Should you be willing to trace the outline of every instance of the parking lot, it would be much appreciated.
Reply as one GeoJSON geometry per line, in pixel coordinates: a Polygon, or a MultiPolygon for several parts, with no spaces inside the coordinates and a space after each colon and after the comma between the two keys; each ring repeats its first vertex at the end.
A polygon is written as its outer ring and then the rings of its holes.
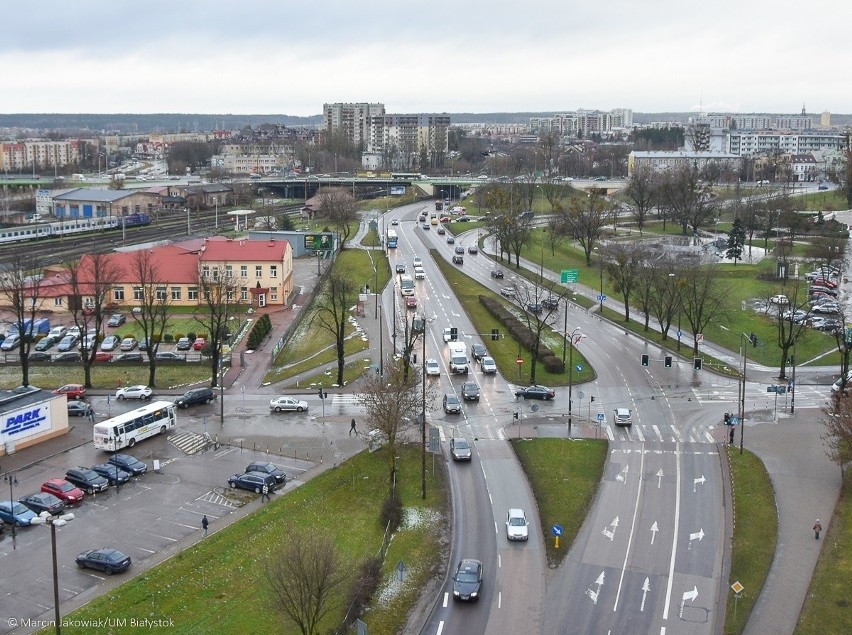
{"type": "MultiPolygon", "coordinates": [[[[57,530],[57,556],[60,603],[75,605],[103,591],[103,584],[117,584],[132,575],[178,552],[201,538],[201,519],[206,514],[212,533],[239,514],[248,512],[260,502],[254,493],[228,489],[227,478],[241,472],[252,460],[273,461],[298,481],[315,463],[304,460],[271,456],[263,452],[226,446],[194,454],[187,454],[178,447],[192,448],[192,438],[200,436],[198,423],[214,415],[215,405],[195,408],[179,420],[178,428],[167,438],[157,436],[138,444],[130,453],[147,463],[149,471],[117,489],[111,486],[106,492],[87,497],[82,504],[70,509],[76,517],[57,530]],[[129,573],[115,575],[106,583],[107,575],[98,571],[77,569],[74,558],[84,550],[110,546],[132,557],[133,564],[129,573]],[[153,470],[155,460],[159,462],[159,470],[153,470]]],[[[13,541],[11,527],[7,526],[0,545],[0,553],[4,574],[0,586],[0,633],[31,632],[32,628],[14,627],[23,620],[37,618],[52,619],[53,593],[51,534],[49,526],[18,527],[13,541]]],[[[5,500],[10,494],[16,499],[38,491],[42,482],[50,478],[62,477],[70,467],[90,466],[107,460],[108,455],[95,449],[91,442],[91,424],[77,424],[74,433],[83,445],[66,452],[61,452],[15,471],[12,486],[6,481],[0,482],[5,500]]],[[[98,413],[115,415],[136,405],[106,404],[105,398],[96,398],[94,405],[98,413]]]]}

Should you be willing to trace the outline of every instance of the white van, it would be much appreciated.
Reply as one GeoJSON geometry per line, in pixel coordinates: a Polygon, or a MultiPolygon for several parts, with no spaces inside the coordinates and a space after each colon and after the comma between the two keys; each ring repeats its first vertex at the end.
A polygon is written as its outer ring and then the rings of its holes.
{"type": "Polygon", "coordinates": [[[423,267],[421,266],[417,266],[415,267],[414,268],[414,276],[415,280],[420,280],[425,279],[425,271],[423,267]]]}

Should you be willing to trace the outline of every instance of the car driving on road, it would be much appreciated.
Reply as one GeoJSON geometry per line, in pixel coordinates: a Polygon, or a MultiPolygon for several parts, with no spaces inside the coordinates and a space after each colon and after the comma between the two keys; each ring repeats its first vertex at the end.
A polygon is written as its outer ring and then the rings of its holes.
{"type": "Polygon", "coordinates": [[[115,396],[118,400],[132,399],[147,400],[151,398],[153,391],[150,387],[143,385],[134,385],[117,389],[115,396]]]}
{"type": "Polygon", "coordinates": [[[455,437],[450,439],[450,450],[451,456],[454,461],[470,461],[472,456],[472,449],[467,439],[459,437],[455,437]]]}
{"type": "Polygon", "coordinates": [[[275,412],[293,411],[300,412],[308,411],[308,402],[287,396],[281,396],[271,400],[269,404],[270,409],[275,412]]]}
{"type": "Polygon", "coordinates": [[[428,359],[426,363],[426,376],[440,376],[441,372],[439,364],[436,359],[428,359]]]}
{"type": "Polygon", "coordinates": [[[528,528],[529,524],[522,509],[518,508],[510,508],[507,514],[506,529],[507,539],[511,541],[528,541],[528,528]]]}
{"type": "Polygon", "coordinates": [[[515,393],[516,397],[526,399],[534,399],[549,400],[555,398],[555,391],[545,386],[535,385],[534,385],[518,389],[515,393]]]}
{"type": "Polygon", "coordinates": [[[453,578],[453,596],[455,600],[468,601],[474,601],[478,600],[480,596],[483,577],[482,565],[481,561],[473,559],[462,559],[459,564],[456,572],[453,578]]]}

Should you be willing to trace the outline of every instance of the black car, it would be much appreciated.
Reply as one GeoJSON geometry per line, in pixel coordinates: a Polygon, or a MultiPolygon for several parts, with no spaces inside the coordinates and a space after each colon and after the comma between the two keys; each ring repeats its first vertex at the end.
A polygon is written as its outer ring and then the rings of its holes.
{"type": "Polygon", "coordinates": [[[541,306],[546,309],[550,310],[554,310],[559,308],[559,304],[560,300],[558,297],[552,297],[543,299],[541,302],[541,306]]]}
{"type": "Polygon", "coordinates": [[[86,402],[81,400],[67,400],[67,410],[68,416],[80,416],[84,417],[88,416],[92,406],[86,402]]]}
{"type": "Polygon", "coordinates": [[[545,386],[534,385],[517,390],[515,394],[517,398],[549,400],[555,398],[555,391],[545,386]]]}
{"type": "Polygon", "coordinates": [[[455,243],[455,239],[454,236],[448,234],[446,240],[447,244],[453,244],[455,243]]]}
{"type": "Polygon", "coordinates": [[[203,387],[190,390],[175,399],[174,404],[181,408],[187,408],[191,405],[200,404],[209,404],[217,397],[210,387],[203,387]]]}
{"type": "Polygon", "coordinates": [[[180,362],[186,362],[186,355],[173,352],[169,351],[164,351],[162,352],[157,352],[154,358],[158,361],[171,362],[171,361],[180,362]]]}
{"type": "Polygon", "coordinates": [[[147,464],[128,454],[118,453],[113,455],[109,458],[108,463],[119,467],[130,473],[134,476],[138,476],[147,472],[147,464]]]}
{"type": "Polygon", "coordinates": [[[461,406],[461,402],[457,396],[451,393],[444,394],[443,403],[443,408],[446,413],[456,414],[461,413],[462,408],[461,406]]]}
{"type": "Polygon", "coordinates": [[[28,359],[31,362],[51,361],[51,354],[47,352],[41,351],[34,351],[29,354],[28,359]]]}
{"type": "Polygon", "coordinates": [[[463,265],[464,259],[462,255],[455,254],[452,259],[453,264],[463,265]]]}
{"type": "Polygon", "coordinates": [[[453,596],[455,600],[470,601],[478,601],[481,590],[483,576],[482,565],[481,561],[473,559],[462,559],[459,564],[456,573],[453,578],[453,596]]]}
{"type": "Polygon", "coordinates": [[[278,484],[285,484],[287,479],[287,475],[281,468],[274,464],[269,462],[255,461],[248,465],[245,470],[246,473],[253,472],[261,472],[273,476],[278,484]]]}
{"type": "Polygon", "coordinates": [[[478,254],[478,248],[476,245],[472,245],[468,247],[468,253],[474,255],[478,254]]]}
{"type": "Polygon", "coordinates": [[[144,358],[143,354],[139,352],[130,352],[126,353],[121,353],[113,357],[113,362],[142,362],[144,358]]]}
{"type": "Polygon", "coordinates": [[[106,479],[112,486],[126,484],[130,479],[132,474],[117,466],[109,463],[102,463],[91,467],[90,469],[106,479]]]}
{"type": "Polygon", "coordinates": [[[480,361],[488,354],[485,346],[482,343],[472,344],[471,351],[473,357],[475,361],[480,361]]]}
{"type": "Polygon", "coordinates": [[[542,313],[543,309],[541,303],[527,303],[526,308],[529,312],[537,315],[542,313]]]}
{"type": "Polygon", "coordinates": [[[475,382],[464,382],[462,385],[462,395],[464,400],[469,401],[479,401],[480,397],[480,390],[478,386],[475,382]]]}
{"type": "Polygon", "coordinates": [[[126,321],[126,316],[123,314],[113,314],[109,319],[107,323],[107,327],[117,327],[123,325],[126,321]]]}
{"type": "Polygon", "coordinates": [[[107,490],[109,486],[109,481],[89,468],[81,467],[77,467],[68,470],[65,475],[64,479],[75,485],[88,494],[92,494],[107,490]]]}
{"type": "Polygon", "coordinates": [[[131,565],[131,558],[117,550],[109,548],[103,548],[83,552],[76,557],[76,563],[79,568],[84,569],[88,568],[102,571],[109,575],[126,571],[131,565]]]}
{"type": "Polygon", "coordinates": [[[81,362],[82,360],[80,353],[76,352],[72,352],[63,352],[58,354],[53,357],[52,361],[57,362],[81,362]]]}
{"type": "Polygon", "coordinates": [[[492,278],[499,279],[503,279],[504,277],[504,272],[500,269],[494,269],[493,271],[492,269],[490,274],[492,278]]]}
{"type": "Polygon", "coordinates": [[[465,251],[463,246],[460,245],[455,247],[454,252],[457,254],[464,254],[465,251]]]}
{"type": "Polygon", "coordinates": [[[277,485],[276,477],[263,472],[248,472],[243,474],[236,474],[228,479],[229,486],[232,488],[241,488],[260,494],[263,490],[263,486],[267,485],[269,493],[273,491],[277,485]]]}
{"type": "Polygon", "coordinates": [[[405,263],[397,263],[395,269],[396,273],[405,273],[406,269],[406,267],[405,263]]]}
{"type": "Polygon", "coordinates": [[[64,501],[52,494],[44,492],[39,492],[19,499],[19,502],[23,504],[37,514],[45,511],[52,515],[58,515],[64,512],[66,505],[64,501]]]}

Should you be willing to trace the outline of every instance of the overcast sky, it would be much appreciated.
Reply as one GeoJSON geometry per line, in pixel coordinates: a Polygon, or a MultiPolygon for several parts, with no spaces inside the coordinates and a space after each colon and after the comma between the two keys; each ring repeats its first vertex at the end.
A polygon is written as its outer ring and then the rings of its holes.
{"type": "Polygon", "coordinates": [[[707,2],[668,0],[581,2],[574,0],[433,0],[308,1],[278,0],[145,0],[141,2],[86,0],[67,2],[32,0],[18,5],[0,37],[0,112],[184,113],[313,115],[321,113],[323,102],[384,102],[388,113],[561,111],[626,107],[638,111],[781,112],[852,113],[852,47],[847,34],[852,8],[837,0],[792,1],[722,0],[707,2]]]}

